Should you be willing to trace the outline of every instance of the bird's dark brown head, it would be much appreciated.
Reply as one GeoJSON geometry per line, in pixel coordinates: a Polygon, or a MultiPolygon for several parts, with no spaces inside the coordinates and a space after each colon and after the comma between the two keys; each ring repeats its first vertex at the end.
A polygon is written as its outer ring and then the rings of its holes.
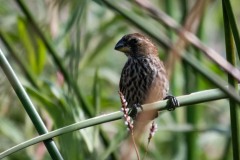
{"type": "Polygon", "coordinates": [[[116,50],[123,52],[128,56],[133,57],[138,57],[152,55],[157,55],[158,53],[157,48],[153,43],[152,41],[151,41],[146,37],[141,34],[137,33],[132,33],[134,34],[129,34],[122,37],[118,42],[115,47],[115,51],[116,50]]]}

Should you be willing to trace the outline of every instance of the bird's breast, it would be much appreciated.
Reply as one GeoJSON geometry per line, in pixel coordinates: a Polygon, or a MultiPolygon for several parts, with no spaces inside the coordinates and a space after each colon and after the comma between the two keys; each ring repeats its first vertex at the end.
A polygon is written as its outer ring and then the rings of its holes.
{"type": "Polygon", "coordinates": [[[167,81],[164,67],[161,62],[157,56],[157,59],[145,58],[128,58],[128,60],[125,65],[122,71],[120,82],[119,86],[121,91],[125,97],[129,105],[132,105],[138,103],[142,104],[147,103],[156,102],[154,101],[160,100],[165,96],[168,85],[165,81],[167,81]]]}

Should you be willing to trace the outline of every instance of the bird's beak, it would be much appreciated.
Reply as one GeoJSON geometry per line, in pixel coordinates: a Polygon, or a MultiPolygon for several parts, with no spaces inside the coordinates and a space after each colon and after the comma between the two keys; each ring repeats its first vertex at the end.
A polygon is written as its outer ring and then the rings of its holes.
{"type": "Polygon", "coordinates": [[[125,43],[123,39],[122,39],[119,41],[118,42],[115,47],[114,49],[122,52],[126,53],[130,51],[130,48],[129,47],[125,45],[125,43]]]}

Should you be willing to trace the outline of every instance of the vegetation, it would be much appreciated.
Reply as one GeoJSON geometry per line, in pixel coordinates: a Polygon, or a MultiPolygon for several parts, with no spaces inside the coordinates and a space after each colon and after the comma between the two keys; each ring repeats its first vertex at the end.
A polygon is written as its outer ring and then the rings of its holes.
{"type": "MultiPolygon", "coordinates": [[[[162,1],[154,0],[150,2],[138,0],[132,1],[121,0],[117,1],[107,0],[74,0],[70,1],[58,0],[52,1],[16,0],[12,1],[0,0],[0,49],[2,50],[0,58],[0,111],[0,153],[16,145],[35,137],[48,131],[54,131],[48,135],[44,135],[42,140],[54,137],[54,143],[47,141],[26,148],[4,157],[9,160],[16,159],[64,159],[74,160],[87,159],[120,159],[128,133],[124,124],[123,120],[113,121],[121,117],[120,111],[110,116],[100,117],[86,121],[91,118],[120,110],[121,105],[118,93],[118,84],[121,70],[126,60],[124,55],[114,50],[115,43],[125,34],[136,32],[140,32],[152,38],[159,47],[159,55],[164,62],[168,70],[170,82],[170,90],[173,95],[179,96],[206,90],[200,94],[179,98],[180,104],[185,106],[170,112],[162,112],[156,120],[158,131],[151,141],[146,159],[158,159],[221,160],[239,159],[239,134],[239,108],[240,100],[238,86],[239,78],[240,57],[239,20],[240,12],[236,6],[240,5],[238,0],[206,1],[183,0],[179,1],[170,0],[162,1]],[[26,91],[27,95],[21,90],[21,86],[11,75],[11,70],[6,67],[8,62],[26,91]],[[219,97],[211,98],[212,91],[219,93],[219,97]],[[224,97],[231,97],[225,100],[209,101],[224,97]],[[8,61],[4,61],[3,52],[8,61]],[[217,87],[220,90],[209,90],[217,87]],[[37,118],[39,113],[41,119],[37,118]],[[229,89],[225,86],[229,84],[229,89]],[[31,107],[36,107],[36,111],[31,107]]],[[[138,146],[141,157],[143,157],[147,142],[148,128],[142,137],[138,146]]],[[[159,102],[163,110],[165,103],[159,102]]]]}

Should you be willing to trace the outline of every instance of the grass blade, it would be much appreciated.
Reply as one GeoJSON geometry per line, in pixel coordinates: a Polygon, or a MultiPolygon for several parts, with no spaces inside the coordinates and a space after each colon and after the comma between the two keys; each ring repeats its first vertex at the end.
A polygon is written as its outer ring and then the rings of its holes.
{"type": "Polygon", "coordinates": [[[235,42],[236,45],[237,43],[236,47],[238,54],[239,60],[240,58],[240,38],[239,33],[237,27],[236,21],[234,16],[231,4],[229,0],[223,0],[223,5],[225,6],[226,12],[227,15],[226,15],[229,21],[229,23],[231,27],[232,33],[233,31],[233,35],[235,42]]]}
{"type": "MultiPolygon", "coordinates": [[[[229,99],[230,109],[231,131],[232,137],[232,145],[233,155],[233,159],[240,159],[239,148],[239,133],[238,110],[237,105],[235,101],[231,99],[229,99]]],[[[224,2],[225,0],[222,1],[223,12],[224,22],[225,36],[226,52],[227,60],[232,64],[235,66],[236,66],[236,56],[234,50],[234,45],[232,32],[230,27],[230,23],[229,19],[227,15],[227,6],[223,5],[225,4],[224,2]]],[[[237,89],[237,82],[229,73],[228,76],[228,82],[237,89]]]]}
{"type": "MultiPolygon", "coordinates": [[[[36,128],[39,134],[43,134],[48,132],[48,131],[43,122],[41,118],[33,105],[33,104],[30,99],[20,82],[14,72],[4,55],[2,51],[0,49],[0,65],[5,73],[12,86],[24,107],[29,116],[36,128]]],[[[59,160],[63,159],[55,144],[53,140],[45,140],[44,143],[49,152],[49,153],[53,159],[59,160]]]]}

